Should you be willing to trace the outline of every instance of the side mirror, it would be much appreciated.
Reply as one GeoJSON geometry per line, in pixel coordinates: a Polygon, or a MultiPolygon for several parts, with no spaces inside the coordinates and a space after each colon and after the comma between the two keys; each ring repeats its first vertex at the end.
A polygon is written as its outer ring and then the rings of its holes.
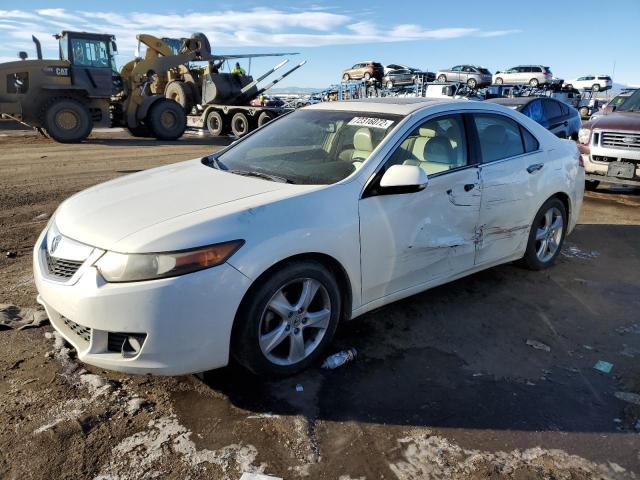
{"type": "Polygon", "coordinates": [[[118,52],[117,45],[115,41],[113,40],[112,39],[111,44],[112,50],[114,54],[117,54],[118,52]]]}
{"type": "Polygon", "coordinates": [[[423,190],[428,185],[428,178],[423,169],[417,166],[409,165],[393,165],[385,172],[380,181],[380,187],[383,189],[389,189],[389,193],[411,193],[423,190]]]}

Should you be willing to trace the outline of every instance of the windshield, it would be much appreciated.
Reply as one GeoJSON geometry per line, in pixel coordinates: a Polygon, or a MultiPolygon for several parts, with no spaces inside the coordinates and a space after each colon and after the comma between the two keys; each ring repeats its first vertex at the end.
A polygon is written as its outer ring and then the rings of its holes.
{"type": "Polygon", "coordinates": [[[623,104],[619,106],[617,110],[619,111],[640,112],[640,90],[638,90],[626,100],[623,104]]]}
{"type": "Polygon", "coordinates": [[[117,72],[115,62],[111,48],[111,43],[104,40],[81,38],[70,38],[71,56],[71,63],[76,66],[93,67],[108,67],[117,72]]]}
{"type": "Polygon", "coordinates": [[[345,178],[358,169],[385,137],[401,120],[402,116],[382,114],[336,111],[298,110],[267,125],[221,154],[209,157],[211,166],[242,175],[258,176],[276,181],[285,181],[289,183],[318,185],[335,183],[345,178]]]}

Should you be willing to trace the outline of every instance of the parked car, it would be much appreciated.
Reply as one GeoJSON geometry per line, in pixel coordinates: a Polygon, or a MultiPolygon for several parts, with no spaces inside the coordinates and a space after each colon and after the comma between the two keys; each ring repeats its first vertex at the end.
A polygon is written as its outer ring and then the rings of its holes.
{"type": "Polygon", "coordinates": [[[519,84],[516,85],[512,84],[503,84],[495,85],[495,84],[487,87],[484,91],[484,99],[499,98],[506,98],[510,97],[519,96],[525,87],[519,84]]]}
{"type": "Polygon", "coordinates": [[[495,98],[486,101],[489,102],[500,104],[520,112],[538,123],[558,137],[563,138],[578,139],[578,135],[581,125],[581,120],[579,112],[575,109],[561,101],[552,98],[528,97],[517,97],[513,98],[495,98]]]}
{"type": "Polygon", "coordinates": [[[435,73],[426,71],[413,67],[397,64],[390,64],[384,67],[385,78],[384,76],[382,82],[388,88],[392,88],[396,86],[413,84],[415,80],[420,79],[426,82],[431,82],[435,80],[435,73]]]}
{"type": "Polygon", "coordinates": [[[365,80],[375,79],[381,81],[384,74],[384,68],[381,63],[370,61],[356,63],[350,68],[343,71],[342,78],[343,81],[364,79],[365,80]]]}
{"type": "Polygon", "coordinates": [[[591,90],[595,92],[608,90],[612,88],[612,80],[610,76],[606,75],[589,75],[570,80],[564,81],[564,86],[568,88],[575,88],[579,90],[591,90]]]}
{"type": "Polygon", "coordinates": [[[502,106],[484,102],[385,98],[316,104],[280,117],[223,149],[206,157],[132,174],[83,191],[62,202],[34,247],[35,284],[52,325],[78,351],[79,360],[103,368],[133,373],[182,374],[225,366],[231,356],[255,374],[291,375],[317,362],[324,354],[339,323],[389,303],[480,270],[517,260],[534,271],[552,266],[580,213],[584,179],[575,142],[560,140],[532,120],[502,106]]]}
{"type": "Polygon", "coordinates": [[[549,67],[540,65],[523,65],[511,68],[505,71],[498,71],[493,76],[493,83],[496,84],[510,83],[517,84],[527,84],[533,87],[536,87],[540,85],[552,84],[553,80],[553,75],[549,67]]]}
{"type": "Polygon", "coordinates": [[[637,89],[626,89],[621,92],[608,102],[602,106],[599,110],[591,115],[590,120],[593,120],[603,115],[606,115],[615,111],[619,107],[625,103],[637,89]]]}
{"type": "Polygon", "coordinates": [[[640,90],[636,90],[623,104],[616,108],[615,112],[599,117],[584,123],[579,132],[580,149],[585,167],[587,183],[587,189],[595,190],[601,181],[618,184],[640,187],[640,90]]]}
{"type": "Polygon", "coordinates": [[[437,71],[436,77],[439,82],[462,82],[467,84],[471,88],[476,88],[492,84],[492,76],[490,71],[484,67],[472,65],[458,65],[449,69],[437,71]]]}

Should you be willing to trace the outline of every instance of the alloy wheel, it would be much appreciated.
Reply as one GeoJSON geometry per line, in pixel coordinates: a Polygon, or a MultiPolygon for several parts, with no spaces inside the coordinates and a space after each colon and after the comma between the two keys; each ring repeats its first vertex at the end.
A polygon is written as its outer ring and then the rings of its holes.
{"type": "Polygon", "coordinates": [[[331,302],[327,289],[317,280],[309,278],[300,278],[292,281],[283,286],[272,296],[262,314],[258,331],[258,340],[261,351],[268,360],[274,364],[284,366],[294,365],[311,355],[321,342],[330,324],[331,316],[331,302]]]}
{"type": "Polygon", "coordinates": [[[553,259],[557,252],[561,242],[564,229],[564,221],[562,212],[555,206],[548,209],[542,217],[536,231],[535,244],[537,258],[541,262],[546,263],[553,259]]]}

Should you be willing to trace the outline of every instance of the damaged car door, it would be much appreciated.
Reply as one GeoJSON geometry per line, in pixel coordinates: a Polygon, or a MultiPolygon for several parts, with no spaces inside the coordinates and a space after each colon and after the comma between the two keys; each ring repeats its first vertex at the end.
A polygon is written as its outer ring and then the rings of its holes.
{"type": "Polygon", "coordinates": [[[365,188],[359,203],[363,302],[367,303],[412,287],[423,287],[442,278],[473,268],[475,255],[475,237],[480,207],[480,193],[477,167],[469,152],[466,139],[464,117],[460,114],[444,114],[421,121],[397,146],[365,188]],[[415,165],[424,170],[428,178],[427,187],[419,191],[400,191],[379,186],[385,171],[395,165],[415,165]]]}
{"type": "Polygon", "coordinates": [[[500,114],[486,113],[473,113],[472,117],[481,156],[480,175],[482,198],[477,240],[477,250],[476,265],[488,264],[498,261],[503,261],[524,250],[528,239],[529,230],[535,213],[539,207],[536,202],[538,197],[537,181],[545,164],[545,157],[536,138],[524,127],[512,119],[500,114]]]}

